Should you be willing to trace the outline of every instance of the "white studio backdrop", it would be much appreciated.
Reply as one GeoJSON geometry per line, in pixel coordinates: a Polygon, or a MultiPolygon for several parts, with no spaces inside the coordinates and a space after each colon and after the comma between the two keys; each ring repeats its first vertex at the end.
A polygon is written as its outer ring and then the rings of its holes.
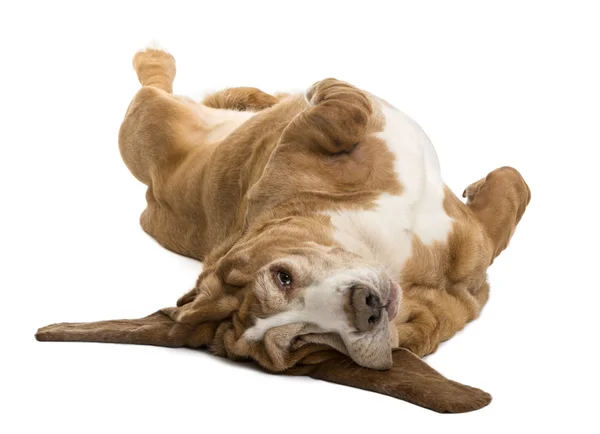
{"type": "Polygon", "coordinates": [[[598,432],[598,279],[598,163],[600,104],[599,17],[596,2],[377,2],[203,2],[22,2],[0,4],[0,79],[0,281],[2,332],[0,433],[265,432],[507,432],[598,432]],[[481,316],[426,360],[449,378],[490,391],[494,399],[488,407],[467,415],[442,415],[384,396],[307,379],[273,376],[199,351],[101,344],[37,343],[33,336],[38,327],[54,322],[140,317],[172,303],[193,285],[202,265],[163,249],[139,228],[138,218],[145,205],[144,189],[121,163],[116,136],[127,105],[139,86],[131,66],[132,54],[150,40],[157,40],[177,57],[176,93],[192,96],[230,86],[255,86],[269,92],[304,88],[325,77],[341,78],[388,100],[419,122],[436,146],[445,181],[457,193],[498,166],[515,166],[533,190],[531,203],[509,247],[490,268],[491,297],[481,316]]]}

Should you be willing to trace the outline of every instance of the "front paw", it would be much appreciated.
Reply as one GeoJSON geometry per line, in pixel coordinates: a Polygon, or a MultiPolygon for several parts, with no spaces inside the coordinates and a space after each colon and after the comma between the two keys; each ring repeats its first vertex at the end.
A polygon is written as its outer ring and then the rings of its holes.
{"type": "Polygon", "coordinates": [[[471,184],[463,191],[462,196],[462,197],[467,199],[467,205],[468,205],[472,202],[480,188],[485,182],[485,178],[482,178],[476,182],[471,184]]]}
{"type": "Polygon", "coordinates": [[[316,133],[323,148],[333,154],[351,152],[364,137],[373,111],[370,100],[366,93],[348,83],[332,78],[327,78],[314,84],[307,90],[305,97],[311,107],[305,113],[306,124],[302,126],[304,130],[311,129],[316,133]]]}
{"type": "Polygon", "coordinates": [[[484,185],[487,184],[491,187],[493,185],[496,196],[500,196],[501,192],[507,189],[514,190],[514,194],[519,197],[519,201],[523,209],[528,205],[531,198],[531,192],[527,184],[521,174],[515,169],[508,166],[504,166],[489,173],[486,177],[481,179],[476,182],[469,185],[463,192],[462,197],[467,199],[467,205],[471,204],[484,185]]]}

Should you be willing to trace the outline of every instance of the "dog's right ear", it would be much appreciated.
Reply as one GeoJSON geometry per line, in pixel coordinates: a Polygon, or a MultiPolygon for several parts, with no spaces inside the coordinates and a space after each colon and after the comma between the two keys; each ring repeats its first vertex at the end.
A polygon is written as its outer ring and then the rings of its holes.
{"type": "Polygon", "coordinates": [[[491,396],[484,391],[447,379],[410,351],[401,348],[396,350],[392,353],[393,365],[390,370],[380,371],[361,367],[342,354],[325,354],[324,361],[319,359],[319,353],[312,355],[317,360],[309,361],[315,365],[302,367],[290,374],[307,375],[317,379],[370,391],[390,396],[442,413],[459,413],[473,411],[486,406],[491,402],[491,396]]]}

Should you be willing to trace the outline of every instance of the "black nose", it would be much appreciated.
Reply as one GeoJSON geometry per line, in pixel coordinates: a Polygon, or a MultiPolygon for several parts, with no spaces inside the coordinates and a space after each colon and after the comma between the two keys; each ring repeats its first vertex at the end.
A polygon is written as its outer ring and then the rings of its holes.
{"type": "Polygon", "coordinates": [[[371,289],[364,287],[354,287],[351,296],[351,314],[353,317],[355,327],[360,331],[369,331],[376,327],[381,320],[383,307],[379,296],[371,289]]]}

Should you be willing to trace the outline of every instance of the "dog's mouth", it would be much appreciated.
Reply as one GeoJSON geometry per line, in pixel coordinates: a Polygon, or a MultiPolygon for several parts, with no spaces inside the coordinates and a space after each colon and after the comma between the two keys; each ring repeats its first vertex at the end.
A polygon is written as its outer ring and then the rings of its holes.
{"type": "Polygon", "coordinates": [[[360,328],[345,332],[325,332],[317,327],[313,329],[307,328],[308,334],[303,336],[302,341],[325,344],[351,357],[357,364],[367,368],[382,370],[391,369],[392,359],[392,351],[394,336],[394,327],[392,323],[398,314],[401,301],[401,288],[398,283],[389,280],[389,290],[380,291],[377,295],[383,292],[387,299],[385,304],[381,304],[377,308],[381,313],[379,323],[375,327],[365,330],[360,328]]]}

